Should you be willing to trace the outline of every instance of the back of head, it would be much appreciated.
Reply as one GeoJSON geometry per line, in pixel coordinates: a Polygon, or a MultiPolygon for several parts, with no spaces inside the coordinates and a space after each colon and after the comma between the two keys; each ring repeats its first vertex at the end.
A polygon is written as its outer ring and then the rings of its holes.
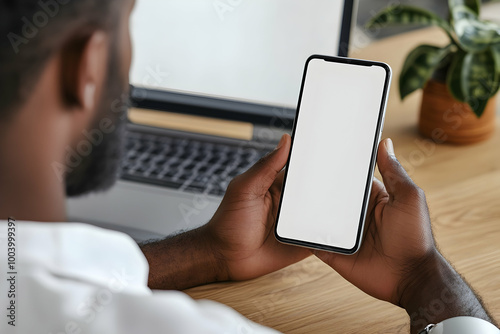
{"type": "Polygon", "coordinates": [[[95,30],[101,30],[108,31],[116,26],[119,15],[116,5],[121,1],[115,0],[0,0],[0,122],[5,122],[14,115],[16,109],[22,106],[39,79],[40,75],[51,56],[66,49],[77,50],[95,30]]]}

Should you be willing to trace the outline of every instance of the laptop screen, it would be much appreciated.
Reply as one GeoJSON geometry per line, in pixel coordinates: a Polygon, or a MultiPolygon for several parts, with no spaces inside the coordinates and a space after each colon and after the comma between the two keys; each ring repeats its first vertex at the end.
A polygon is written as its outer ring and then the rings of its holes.
{"type": "Polygon", "coordinates": [[[179,91],[197,95],[220,97],[226,99],[290,108],[296,108],[305,61],[311,54],[338,55],[341,44],[346,42],[342,34],[345,0],[138,0],[131,21],[134,55],[130,78],[131,84],[137,87],[171,91],[179,91]]]}

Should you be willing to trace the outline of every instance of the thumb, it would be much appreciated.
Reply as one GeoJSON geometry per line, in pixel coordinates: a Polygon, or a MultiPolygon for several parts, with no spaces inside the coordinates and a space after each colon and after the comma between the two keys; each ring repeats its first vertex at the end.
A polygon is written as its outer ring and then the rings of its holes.
{"type": "Polygon", "coordinates": [[[379,148],[377,161],[378,167],[383,179],[383,181],[387,191],[391,197],[396,200],[412,194],[419,188],[414,183],[396,157],[394,151],[393,143],[391,139],[386,139],[380,143],[379,148]]]}
{"type": "Polygon", "coordinates": [[[284,134],[281,139],[275,150],[274,150],[262,158],[246,172],[240,176],[241,182],[245,182],[249,190],[256,195],[262,195],[266,193],[273,184],[279,174],[286,164],[288,159],[291,143],[290,135],[284,134]]]}

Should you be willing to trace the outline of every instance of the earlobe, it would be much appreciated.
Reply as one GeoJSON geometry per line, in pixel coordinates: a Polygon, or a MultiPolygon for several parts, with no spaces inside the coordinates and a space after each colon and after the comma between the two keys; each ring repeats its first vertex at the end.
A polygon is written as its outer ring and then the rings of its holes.
{"type": "Polygon", "coordinates": [[[87,110],[94,110],[95,100],[96,87],[95,83],[90,82],[86,84],[85,84],[83,96],[83,108],[87,110]]]}
{"type": "Polygon", "coordinates": [[[62,62],[62,66],[61,70],[62,76],[62,94],[63,102],[69,107],[76,107],[87,111],[95,108],[97,97],[100,87],[102,87],[105,76],[108,53],[107,36],[103,31],[98,31],[84,37],[77,37],[67,44],[63,49],[61,54],[62,62]]]}
{"type": "Polygon", "coordinates": [[[83,50],[81,62],[79,68],[79,99],[84,110],[93,111],[95,107],[97,94],[99,87],[102,87],[105,76],[102,74],[106,72],[108,49],[106,34],[102,32],[94,32],[88,40],[83,50]]]}

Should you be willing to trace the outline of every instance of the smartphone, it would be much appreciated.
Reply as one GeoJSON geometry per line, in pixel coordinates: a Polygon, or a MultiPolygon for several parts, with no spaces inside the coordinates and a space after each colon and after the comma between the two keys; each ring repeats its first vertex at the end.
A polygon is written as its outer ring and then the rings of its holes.
{"type": "Polygon", "coordinates": [[[292,145],[286,169],[275,229],[275,237],[283,243],[345,254],[354,254],[359,250],[362,240],[365,218],[369,200],[378,147],[380,140],[392,75],[391,67],[385,63],[347,58],[313,55],[306,62],[297,111],[292,134],[292,145]]]}

